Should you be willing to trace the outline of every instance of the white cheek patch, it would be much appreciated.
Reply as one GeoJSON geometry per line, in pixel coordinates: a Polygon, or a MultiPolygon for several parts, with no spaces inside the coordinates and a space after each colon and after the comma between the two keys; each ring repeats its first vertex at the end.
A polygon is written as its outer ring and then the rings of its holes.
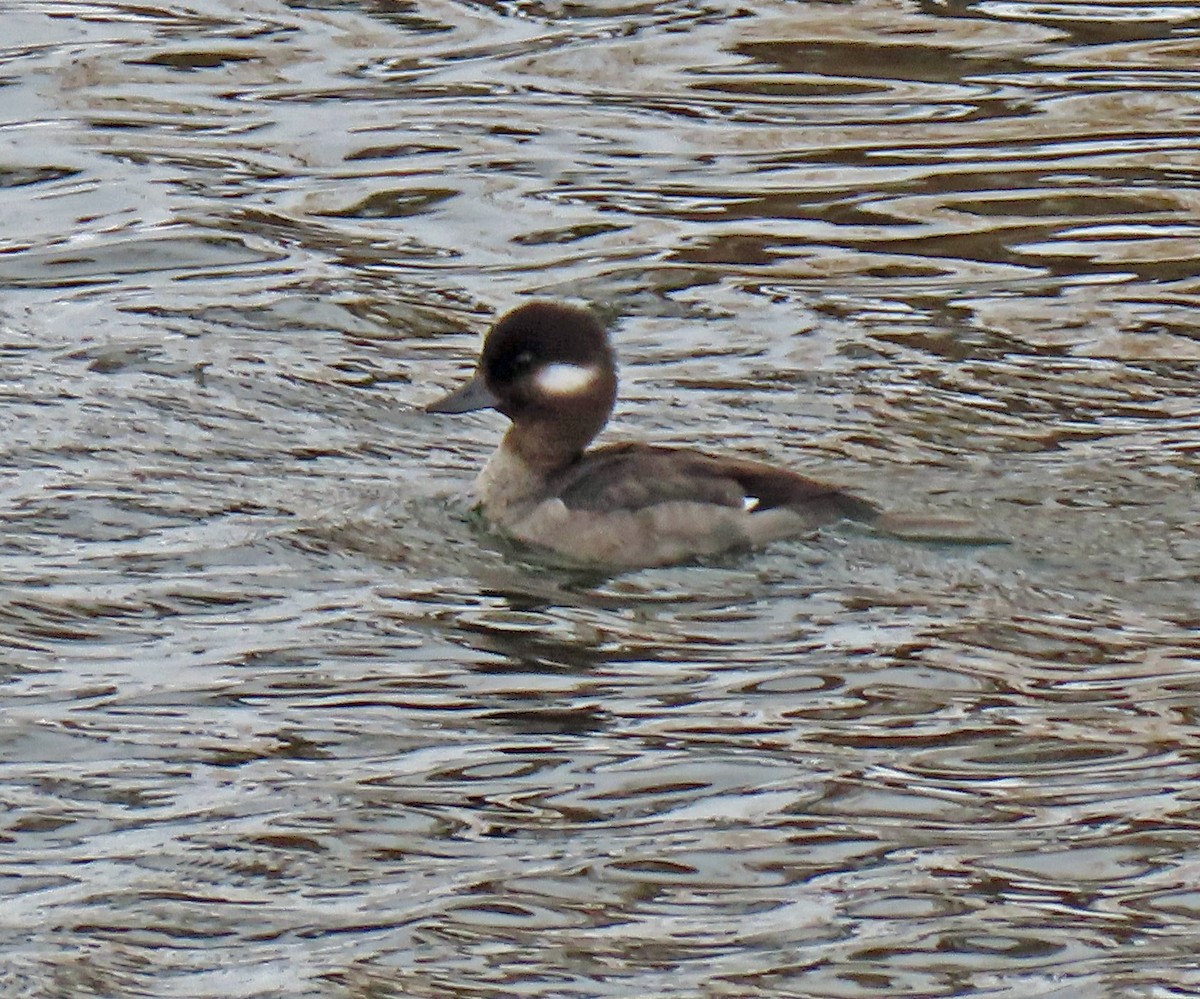
{"type": "Polygon", "coordinates": [[[594,382],[600,372],[596,366],[583,366],[567,363],[552,363],[539,370],[534,379],[539,390],[547,395],[562,396],[576,394],[584,391],[594,382]]]}

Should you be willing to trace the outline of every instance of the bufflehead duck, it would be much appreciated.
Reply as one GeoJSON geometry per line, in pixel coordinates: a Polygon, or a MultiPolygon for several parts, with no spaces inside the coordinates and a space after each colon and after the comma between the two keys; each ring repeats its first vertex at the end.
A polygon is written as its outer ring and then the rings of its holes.
{"type": "Polygon", "coordinates": [[[486,338],[474,377],[465,385],[425,408],[428,413],[456,414],[492,407],[512,420],[503,441],[476,479],[473,490],[485,516],[514,539],[578,560],[618,567],[657,566],[812,533],[816,528],[847,518],[872,523],[882,516],[878,506],[841,489],[759,461],[707,455],[690,449],[625,443],[586,449],[608,420],[617,396],[616,362],[606,334],[595,317],[583,309],[559,303],[535,302],[517,307],[497,321],[486,338]]]}

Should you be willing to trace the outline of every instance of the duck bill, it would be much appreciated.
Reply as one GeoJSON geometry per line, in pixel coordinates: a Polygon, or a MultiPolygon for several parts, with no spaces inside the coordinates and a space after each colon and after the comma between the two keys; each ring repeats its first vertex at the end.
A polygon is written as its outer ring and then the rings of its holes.
{"type": "Polygon", "coordinates": [[[457,414],[495,407],[499,401],[487,387],[482,377],[477,374],[469,382],[442,398],[425,406],[426,413],[449,414],[457,414]]]}

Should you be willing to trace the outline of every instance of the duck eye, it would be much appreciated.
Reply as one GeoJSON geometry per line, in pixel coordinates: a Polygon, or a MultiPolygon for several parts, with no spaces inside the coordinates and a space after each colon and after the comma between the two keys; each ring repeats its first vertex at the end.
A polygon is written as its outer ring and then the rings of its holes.
{"type": "Polygon", "coordinates": [[[526,349],[512,354],[500,353],[486,361],[486,366],[489,377],[499,383],[510,382],[524,377],[536,366],[537,356],[533,350],[526,349]]]}

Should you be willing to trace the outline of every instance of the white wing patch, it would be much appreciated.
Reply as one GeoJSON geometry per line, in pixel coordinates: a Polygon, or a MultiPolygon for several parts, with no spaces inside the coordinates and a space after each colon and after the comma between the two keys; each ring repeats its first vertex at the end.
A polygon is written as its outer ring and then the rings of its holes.
{"type": "Polygon", "coordinates": [[[584,366],[567,363],[550,363],[543,368],[535,375],[535,381],[539,389],[546,394],[563,396],[575,394],[586,390],[596,378],[600,370],[593,365],[584,366]]]}
{"type": "Polygon", "coordinates": [[[760,501],[759,497],[751,496],[744,496],[742,500],[742,507],[745,512],[752,512],[756,510],[759,505],[760,501]]]}

